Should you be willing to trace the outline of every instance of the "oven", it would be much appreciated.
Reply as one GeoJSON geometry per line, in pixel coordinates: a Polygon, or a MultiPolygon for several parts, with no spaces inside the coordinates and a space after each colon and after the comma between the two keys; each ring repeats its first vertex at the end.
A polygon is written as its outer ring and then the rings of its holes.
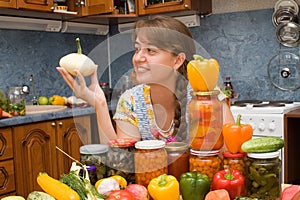
{"type": "MultiPolygon", "coordinates": [[[[288,112],[300,108],[300,102],[280,101],[270,101],[248,100],[241,101],[237,101],[232,104],[230,108],[233,115],[236,120],[237,115],[241,113],[241,123],[250,124],[253,128],[253,138],[257,137],[270,136],[275,136],[284,139],[284,115],[288,112]]],[[[284,183],[284,148],[280,150],[280,156],[282,163],[282,180],[284,183]]]]}

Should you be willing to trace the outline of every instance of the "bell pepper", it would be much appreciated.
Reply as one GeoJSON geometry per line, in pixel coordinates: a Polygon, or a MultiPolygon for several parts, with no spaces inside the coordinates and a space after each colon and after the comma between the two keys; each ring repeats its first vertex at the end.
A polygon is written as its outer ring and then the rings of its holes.
{"type": "Polygon", "coordinates": [[[180,190],[183,200],[204,200],[206,195],[210,190],[210,182],[208,176],[195,171],[192,172],[187,172],[181,175],[180,178],[180,190]]]}
{"type": "Polygon", "coordinates": [[[51,105],[65,105],[65,99],[61,96],[57,95],[53,95],[53,96],[49,98],[49,101],[51,105]]]}
{"type": "Polygon", "coordinates": [[[226,146],[228,151],[231,153],[241,153],[243,152],[241,148],[242,144],[247,141],[251,139],[253,134],[253,129],[251,125],[249,124],[241,124],[241,115],[238,115],[237,118],[236,123],[228,123],[224,125],[223,124],[222,132],[224,140],[226,146]]]}
{"type": "Polygon", "coordinates": [[[239,170],[236,170],[227,168],[216,173],[214,176],[212,184],[212,190],[224,189],[227,190],[231,199],[235,199],[237,197],[241,196],[245,194],[245,187],[244,178],[242,174],[241,174],[239,170]]]}
{"type": "Polygon", "coordinates": [[[179,182],[177,180],[174,176],[170,175],[163,174],[151,180],[148,185],[148,191],[153,200],[164,200],[166,199],[179,200],[180,198],[179,182]]]}
{"type": "Polygon", "coordinates": [[[190,83],[191,86],[195,92],[205,92],[213,90],[216,86],[218,82],[219,70],[219,65],[217,60],[212,58],[208,59],[206,59],[199,55],[194,55],[194,60],[192,60],[188,63],[187,68],[188,79],[190,83]]]}

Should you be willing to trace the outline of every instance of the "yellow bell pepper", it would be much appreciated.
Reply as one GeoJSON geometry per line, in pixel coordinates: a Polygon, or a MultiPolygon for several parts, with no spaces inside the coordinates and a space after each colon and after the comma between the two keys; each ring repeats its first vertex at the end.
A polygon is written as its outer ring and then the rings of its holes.
{"type": "Polygon", "coordinates": [[[165,199],[179,200],[180,198],[180,192],[179,183],[175,177],[171,175],[168,175],[165,174],[161,175],[156,178],[152,179],[148,185],[148,191],[153,200],[167,200],[165,199]]]}
{"type": "Polygon", "coordinates": [[[65,98],[64,98],[61,96],[57,95],[53,95],[53,96],[49,98],[49,101],[51,105],[65,105],[65,98]]]}
{"type": "Polygon", "coordinates": [[[194,60],[192,60],[188,63],[187,68],[187,72],[189,81],[191,86],[195,92],[205,92],[213,90],[216,86],[218,82],[219,70],[219,65],[217,60],[212,58],[208,59],[204,59],[203,57],[198,55],[194,55],[194,60]]]}

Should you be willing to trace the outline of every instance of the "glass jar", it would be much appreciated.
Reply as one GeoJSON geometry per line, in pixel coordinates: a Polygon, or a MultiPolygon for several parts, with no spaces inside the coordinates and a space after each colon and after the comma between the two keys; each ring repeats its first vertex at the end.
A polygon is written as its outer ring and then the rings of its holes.
{"type": "Polygon", "coordinates": [[[135,149],[134,145],[138,141],[132,138],[121,138],[119,139],[112,140],[108,142],[109,148],[107,162],[108,169],[107,172],[107,176],[119,175],[125,178],[128,184],[131,183],[135,183],[135,176],[134,155],[135,149]]]}
{"type": "MultiPolygon", "coordinates": [[[[98,181],[97,174],[97,170],[96,166],[92,165],[86,165],[86,171],[87,171],[89,176],[90,182],[92,185],[96,185],[94,184],[98,181]]],[[[83,172],[85,172],[82,168],[80,171],[80,175],[84,177],[85,177],[85,173],[83,172]]]]}
{"type": "Polygon", "coordinates": [[[207,175],[210,181],[212,181],[215,174],[221,170],[222,170],[222,160],[219,155],[220,153],[220,151],[219,150],[211,151],[198,151],[191,149],[190,152],[190,160],[189,158],[190,170],[191,172],[195,170],[200,173],[203,174],[207,175]]]}
{"type": "Polygon", "coordinates": [[[189,125],[190,143],[190,147],[195,150],[207,151],[214,150],[219,150],[223,145],[223,137],[221,133],[223,124],[223,117],[222,104],[218,98],[219,90],[213,90],[215,91],[203,92],[191,92],[192,98],[188,106],[189,125]]]}
{"type": "Polygon", "coordinates": [[[14,116],[21,116],[25,115],[25,111],[26,97],[24,93],[23,92],[23,87],[10,87],[8,92],[9,106],[9,113],[14,116]]]}
{"type": "Polygon", "coordinates": [[[276,200],[280,198],[281,184],[281,161],[279,158],[279,152],[259,153],[248,153],[246,162],[247,172],[246,182],[247,190],[249,197],[253,198],[273,200],[276,200]]]}
{"type": "Polygon", "coordinates": [[[92,165],[96,166],[96,170],[97,178],[98,180],[103,178],[107,177],[107,169],[106,165],[107,159],[108,145],[100,144],[88,144],[90,145],[85,145],[80,147],[80,162],[83,164],[88,165],[92,165]]]}
{"type": "Polygon", "coordinates": [[[187,143],[181,142],[171,142],[166,144],[166,148],[165,146],[168,156],[168,174],[176,177],[179,182],[180,180],[180,175],[184,173],[189,171],[189,148],[187,143]]]}
{"type": "Polygon", "coordinates": [[[167,153],[165,147],[165,143],[164,141],[156,140],[146,140],[144,141],[140,141],[135,144],[136,151],[135,152],[135,173],[136,183],[139,184],[144,185],[146,188],[152,179],[157,177],[163,174],[168,174],[168,166],[167,153]]]}
{"type": "Polygon", "coordinates": [[[239,170],[244,177],[246,176],[246,167],[245,165],[246,153],[237,153],[233,154],[229,152],[223,152],[223,167],[224,169],[229,168],[237,170],[239,170]]]}

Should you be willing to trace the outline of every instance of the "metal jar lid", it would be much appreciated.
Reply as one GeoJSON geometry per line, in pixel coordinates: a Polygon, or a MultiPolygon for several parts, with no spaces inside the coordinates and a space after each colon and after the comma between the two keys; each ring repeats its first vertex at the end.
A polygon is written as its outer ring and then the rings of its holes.
{"type": "Polygon", "coordinates": [[[188,144],[184,142],[171,142],[167,143],[165,147],[167,151],[168,152],[172,152],[185,151],[189,148],[188,144]]]}
{"type": "Polygon", "coordinates": [[[90,154],[92,155],[106,153],[108,150],[108,145],[102,144],[88,144],[90,145],[85,145],[80,147],[80,153],[83,154],[90,154]]]}
{"type": "Polygon", "coordinates": [[[142,141],[139,141],[135,143],[135,148],[138,149],[157,149],[164,148],[165,146],[165,142],[161,140],[146,140],[142,141]]]}
{"type": "Polygon", "coordinates": [[[276,36],[278,41],[283,45],[289,47],[294,47],[298,45],[300,41],[300,27],[297,23],[293,22],[289,22],[287,23],[283,23],[279,24],[276,28],[276,36]]]}
{"type": "Polygon", "coordinates": [[[274,151],[276,152],[261,153],[247,153],[247,156],[251,158],[260,159],[268,159],[275,158],[279,158],[280,153],[278,152],[280,151],[274,151]]]}
{"type": "Polygon", "coordinates": [[[272,16],[272,20],[273,24],[275,27],[282,23],[294,22],[297,23],[298,21],[298,16],[295,10],[291,8],[287,7],[282,7],[284,8],[280,8],[274,12],[272,16]]]}

